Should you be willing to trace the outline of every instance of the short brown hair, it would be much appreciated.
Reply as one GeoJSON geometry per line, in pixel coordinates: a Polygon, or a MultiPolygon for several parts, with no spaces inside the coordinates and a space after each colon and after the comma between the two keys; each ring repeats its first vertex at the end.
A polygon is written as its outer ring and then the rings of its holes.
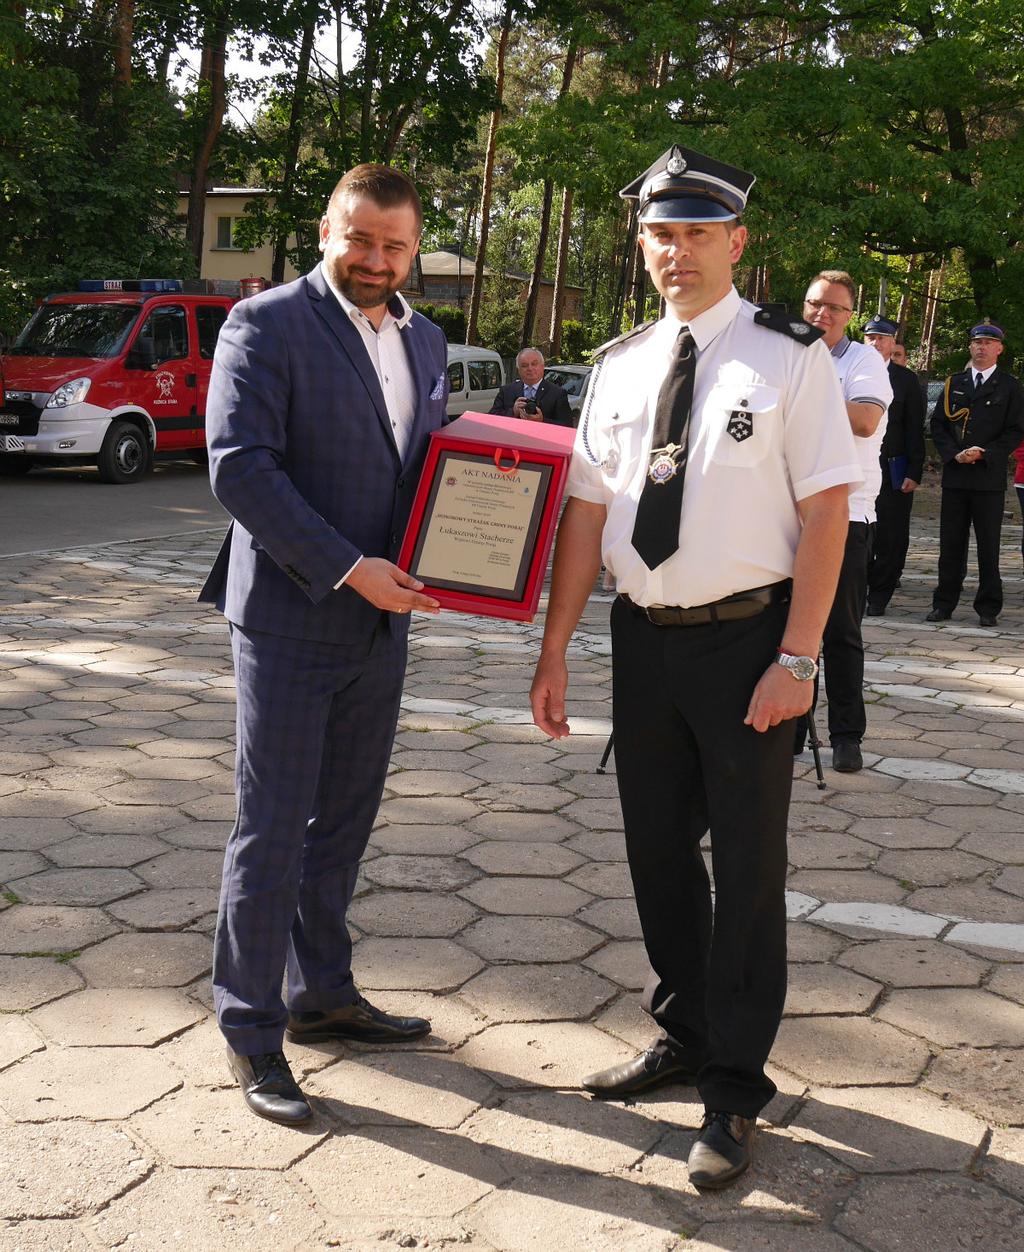
{"type": "Polygon", "coordinates": [[[379,208],[388,209],[407,205],[413,209],[416,216],[418,230],[422,230],[423,214],[421,200],[415,185],[407,175],[397,168],[373,163],[363,163],[347,171],[333,189],[327,207],[328,214],[337,209],[343,200],[361,197],[370,198],[379,208]]]}
{"type": "Polygon", "coordinates": [[[807,291],[817,282],[822,281],[831,284],[841,285],[847,289],[852,304],[856,305],[856,286],[852,278],[847,272],[838,270],[825,270],[818,273],[808,284],[807,291]]]}

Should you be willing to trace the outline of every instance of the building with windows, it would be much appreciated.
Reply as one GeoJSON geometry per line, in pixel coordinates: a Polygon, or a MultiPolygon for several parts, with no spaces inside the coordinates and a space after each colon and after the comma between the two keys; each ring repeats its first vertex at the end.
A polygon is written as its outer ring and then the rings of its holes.
{"type": "MultiPolygon", "coordinates": [[[[208,190],[206,196],[202,258],[199,276],[204,279],[238,281],[251,277],[270,279],[273,251],[269,243],[252,250],[241,249],[235,238],[237,224],[245,215],[245,204],[272,194],[264,189],[248,187],[213,187],[208,190]]],[[[286,260],[284,279],[288,281],[298,276],[298,271],[286,260]]],[[[181,191],[182,214],[187,209],[188,191],[181,191]]],[[[289,239],[290,246],[295,239],[289,239]]]]}

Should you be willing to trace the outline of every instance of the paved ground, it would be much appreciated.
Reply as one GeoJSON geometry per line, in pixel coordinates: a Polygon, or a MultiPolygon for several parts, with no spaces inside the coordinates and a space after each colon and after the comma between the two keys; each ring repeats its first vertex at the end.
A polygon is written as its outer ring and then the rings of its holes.
{"type": "Polygon", "coordinates": [[[928,1252],[978,1246],[992,1252],[1024,1248],[1024,610],[1014,523],[1007,532],[1008,606],[998,630],[981,630],[967,609],[949,626],[923,625],[936,547],[924,506],[911,565],[891,614],[871,621],[869,769],[816,790],[808,761],[798,761],[791,834],[791,990],[773,1061],[780,1092],[760,1129],[755,1169],[727,1194],[700,1197],[687,1182],[685,1159],[701,1112],[685,1089],[618,1106],[592,1102],[574,1088],[580,1074],[627,1057],[650,1036],[635,1006],[644,973],[612,779],[593,772],[609,728],[607,595],[595,594],[572,654],[575,736],[555,746],[542,741],[524,710],[538,629],[452,616],[415,623],[410,676],[388,789],[353,913],[359,981],[386,1008],[429,1013],[436,1032],[418,1047],[290,1049],[318,1112],[312,1128],[293,1132],[253,1119],[230,1084],[209,1010],[210,939],[222,849],[232,815],[232,686],[223,624],[193,603],[219,534],[113,545],[0,563],[0,1248],[7,1249],[315,1249],[462,1248],[490,1252],[536,1249],[928,1252]]]}

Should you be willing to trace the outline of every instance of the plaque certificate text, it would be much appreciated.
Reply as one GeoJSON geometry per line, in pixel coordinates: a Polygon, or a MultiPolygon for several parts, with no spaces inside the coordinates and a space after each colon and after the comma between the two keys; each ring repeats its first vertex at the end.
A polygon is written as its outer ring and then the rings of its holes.
{"type": "Polygon", "coordinates": [[[522,600],[530,570],[552,474],[552,465],[524,460],[514,465],[498,465],[493,457],[447,448],[441,452],[408,571],[428,585],[500,599],[522,600]]]}

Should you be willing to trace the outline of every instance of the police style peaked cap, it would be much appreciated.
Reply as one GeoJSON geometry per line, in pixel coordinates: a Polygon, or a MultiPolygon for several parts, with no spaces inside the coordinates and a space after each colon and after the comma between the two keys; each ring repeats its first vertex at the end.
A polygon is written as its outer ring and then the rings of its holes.
{"type": "Polygon", "coordinates": [[[749,191],[755,180],[754,175],[722,163],[696,151],[673,145],[646,170],[618,193],[621,198],[638,200],[638,219],[642,224],[656,221],[675,222],[730,221],[740,216],[745,207],[749,191]]]}
{"type": "Polygon", "coordinates": [[[1003,341],[1005,337],[1003,329],[995,323],[989,322],[984,322],[973,327],[970,332],[970,339],[989,338],[1003,341]]]}
{"type": "Polygon", "coordinates": [[[877,334],[895,337],[898,332],[898,325],[889,319],[885,318],[880,315],[873,315],[863,328],[863,334],[877,334]]]}

